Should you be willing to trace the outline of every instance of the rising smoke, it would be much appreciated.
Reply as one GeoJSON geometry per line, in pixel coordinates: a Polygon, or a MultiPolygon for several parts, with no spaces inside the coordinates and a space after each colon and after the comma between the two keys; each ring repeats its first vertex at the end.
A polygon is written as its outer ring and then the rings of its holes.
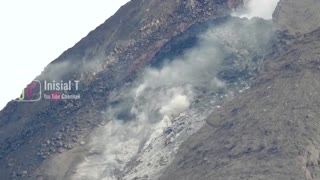
{"type": "Polygon", "coordinates": [[[197,89],[205,88],[213,90],[224,87],[224,83],[216,78],[217,72],[222,56],[218,50],[215,43],[210,42],[210,38],[200,42],[197,47],[187,52],[181,57],[165,65],[162,69],[147,68],[138,79],[133,87],[129,89],[125,88],[111,95],[111,99],[116,103],[105,112],[106,125],[99,130],[93,137],[91,142],[92,148],[89,153],[93,155],[87,157],[85,161],[78,166],[78,170],[74,178],[75,179],[87,178],[92,179],[116,179],[117,172],[120,172],[133,156],[146,146],[155,138],[161,136],[164,130],[171,125],[171,121],[189,108],[194,99],[194,94],[197,89]]]}
{"type": "Polygon", "coordinates": [[[272,19],[272,15],[279,1],[280,0],[245,0],[244,3],[244,8],[237,9],[234,13],[233,15],[241,18],[245,17],[250,19],[254,17],[259,17],[265,19],[272,19]]]}
{"type": "Polygon", "coordinates": [[[164,131],[171,126],[173,120],[179,116],[180,114],[193,108],[196,99],[205,93],[209,96],[227,88],[227,83],[219,78],[218,74],[225,68],[229,68],[235,64],[236,67],[247,69],[253,58],[263,55],[262,49],[266,47],[270,38],[268,29],[260,24],[256,25],[245,20],[243,24],[239,23],[238,20],[230,20],[222,25],[216,26],[212,26],[206,33],[198,35],[198,43],[194,48],[187,50],[184,54],[165,64],[160,69],[154,68],[146,68],[141,74],[136,81],[129,85],[112,92],[109,98],[112,103],[104,113],[105,124],[93,134],[90,144],[88,145],[90,149],[83,162],[78,165],[73,179],[79,180],[83,179],[102,180],[117,179],[126,166],[134,156],[151,144],[154,140],[162,136],[164,131]],[[232,56],[235,62],[225,64],[227,58],[229,62],[232,56]]]}

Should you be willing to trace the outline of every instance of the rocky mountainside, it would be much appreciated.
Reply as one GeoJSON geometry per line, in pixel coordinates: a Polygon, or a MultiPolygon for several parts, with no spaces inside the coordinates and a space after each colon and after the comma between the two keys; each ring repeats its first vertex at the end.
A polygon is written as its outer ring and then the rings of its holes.
{"type": "Polygon", "coordinates": [[[318,59],[319,20],[317,10],[320,4],[315,0],[280,0],[273,17],[273,21],[256,18],[249,20],[230,16],[233,10],[244,7],[246,1],[238,0],[131,0],[113,16],[50,64],[45,69],[37,79],[41,81],[80,80],[80,89],[66,92],[67,94],[80,93],[81,99],[56,101],[44,100],[24,103],[12,101],[0,113],[0,179],[60,180],[65,179],[87,180],[116,179],[284,179],[319,179],[319,172],[318,103],[318,80],[319,64],[318,59]]]}
{"type": "Polygon", "coordinates": [[[268,58],[265,62],[264,69],[250,89],[230,101],[224,103],[221,109],[217,110],[207,118],[206,123],[198,132],[190,137],[180,148],[174,161],[167,169],[165,173],[160,179],[273,179],[320,179],[319,168],[320,159],[319,132],[320,121],[319,110],[319,62],[319,39],[320,35],[318,13],[314,10],[319,7],[316,1],[303,1],[281,0],[274,14],[275,28],[278,32],[278,48],[268,58]]]}

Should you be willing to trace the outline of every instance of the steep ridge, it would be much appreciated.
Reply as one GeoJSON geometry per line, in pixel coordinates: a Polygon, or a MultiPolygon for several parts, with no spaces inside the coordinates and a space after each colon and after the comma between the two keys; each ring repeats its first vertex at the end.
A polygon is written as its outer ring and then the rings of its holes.
{"type": "Polygon", "coordinates": [[[213,179],[217,180],[234,179],[264,179],[285,180],[320,179],[319,169],[320,157],[320,132],[319,98],[320,86],[319,82],[320,64],[318,51],[320,47],[319,38],[320,33],[318,15],[316,11],[319,7],[318,2],[311,0],[304,1],[292,0],[281,0],[274,14],[274,22],[278,37],[274,49],[265,62],[263,71],[249,90],[231,100],[224,103],[221,108],[213,112],[206,120],[207,124],[182,144],[173,163],[168,167],[160,179],[213,179]]]}

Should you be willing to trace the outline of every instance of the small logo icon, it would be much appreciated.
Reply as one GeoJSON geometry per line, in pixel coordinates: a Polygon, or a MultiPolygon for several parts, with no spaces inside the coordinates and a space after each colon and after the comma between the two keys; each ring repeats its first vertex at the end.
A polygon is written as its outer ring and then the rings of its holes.
{"type": "Polygon", "coordinates": [[[62,99],[62,93],[60,92],[52,92],[50,95],[50,99],[53,101],[57,101],[62,99]]]}
{"type": "Polygon", "coordinates": [[[22,92],[19,98],[16,100],[14,101],[25,102],[32,102],[39,101],[41,98],[41,82],[37,80],[35,80],[28,84],[27,86],[22,92]]]}

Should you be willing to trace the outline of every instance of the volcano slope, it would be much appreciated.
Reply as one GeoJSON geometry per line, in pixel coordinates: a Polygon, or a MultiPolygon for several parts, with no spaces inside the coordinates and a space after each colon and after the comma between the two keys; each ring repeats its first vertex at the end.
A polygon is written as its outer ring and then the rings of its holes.
{"type": "MultiPolygon", "coordinates": [[[[33,103],[24,103],[10,102],[0,114],[0,179],[38,179],[53,180],[68,179],[77,173],[75,168],[81,161],[86,160],[86,155],[93,156],[100,153],[90,151],[85,143],[91,141],[91,136],[99,126],[105,127],[102,114],[108,109],[122,103],[111,98],[113,92],[132,84],[146,66],[161,67],[161,61],[169,56],[174,57],[181,53],[179,49],[191,48],[184,40],[184,36],[178,36],[184,33],[193,25],[204,22],[226,18],[231,13],[231,9],[241,4],[243,0],[216,0],[212,1],[176,0],[133,0],[124,6],[112,17],[49,65],[37,79],[42,80],[81,80],[81,101],[41,101],[33,103]],[[180,41],[185,42],[185,48],[175,44],[180,41]],[[178,40],[172,42],[175,36],[178,40]]],[[[318,15],[319,3],[314,0],[307,0],[303,2],[296,0],[281,0],[274,14],[274,26],[277,36],[273,43],[273,48],[266,57],[258,56],[264,58],[264,68],[253,66],[254,75],[259,74],[251,88],[231,99],[227,99],[220,108],[215,109],[209,106],[215,112],[207,118],[206,123],[200,130],[185,141],[176,153],[176,157],[170,155],[170,163],[159,162],[163,169],[156,176],[144,176],[144,170],[150,168],[147,162],[140,163],[141,159],[148,159],[149,151],[143,151],[126,164],[124,171],[115,170],[111,172],[113,179],[162,179],[319,179],[319,152],[318,121],[319,59],[317,51],[319,47],[319,21],[318,15]]],[[[246,57],[247,51],[239,51],[221,40],[226,47],[236,60],[246,57]]],[[[220,74],[219,78],[233,81],[243,74],[236,71],[228,71],[220,74]]],[[[123,120],[132,118],[121,111],[118,117],[123,120]]],[[[102,179],[109,167],[108,165],[96,179],[102,179]]],[[[202,31],[191,27],[191,36],[202,31]]],[[[269,22],[263,22],[261,28],[270,29],[269,22]]],[[[116,163],[122,164],[121,159],[115,159],[116,163]]],[[[188,42],[194,43],[193,39],[186,38],[188,42]]],[[[238,19],[234,22],[250,22],[238,19]]],[[[249,56],[249,63],[255,59],[249,56]]],[[[87,179],[80,172],[80,178],[87,179]]],[[[197,121],[196,117],[187,120],[197,121]]],[[[165,152],[172,153],[173,148],[165,152]]],[[[161,140],[161,148],[165,144],[161,140]]],[[[211,100],[204,96],[205,101],[211,100]]],[[[165,147],[170,147],[174,142],[165,147]]]]}
{"type": "Polygon", "coordinates": [[[275,49],[265,61],[264,69],[258,77],[255,83],[251,88],[232,100],[224,103],[221,109],[217,110],[207,118],[206,125],[186,141],[181,146],[173,163],[167,168],[165,174],[159,179],[212,179],[216,180],[235,179],[264,179],[285,180],[320,179],[320,120],[319,107],[320,103],[320,64],[319,55],[320,43],[319,14],[316,10],[319,6],[319,1],[307,1],[281,0],[273,16],[275,28],[278,34],[278,41],[275,45],[275,49]]]}

